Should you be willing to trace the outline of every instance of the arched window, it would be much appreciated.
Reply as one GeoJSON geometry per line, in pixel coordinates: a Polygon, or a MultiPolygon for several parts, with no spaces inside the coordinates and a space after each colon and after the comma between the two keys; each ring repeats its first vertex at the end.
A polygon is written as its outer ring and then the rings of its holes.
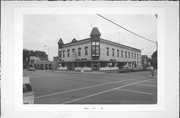
{"type": "Polygon", "coordinates": [[[119,49],[117,49],[117,57],[119,57],[119,49]]]}
{"type": "Polygon", "coordinates": [[[109,56],[109,48],[107,46],[106,50],[107,48],[107,56],[109,56]]]}
{"type": "Polygon", "coordinates": [[[88,55],[88,46],[86,46],[85,49],[85,55],[88,55]]]}
{"type": "Polygon", "coordinates": [[[63,50],[63,57],[65,57],[65,50],[63,50]]]}
{"type": "Polygon", "coordinates": [[[127,51],[125,51],[125,58],[127,58],[127,51]]]}
{"type": "Polygon", "coordinates": [[[67,57],[70,57],[70,49],[68,49],[67,52],[67,57]]]}
{"type": "Polygon", "coordinates": [[[78,48],[78,56],[81,56],[81,48],[78,48]]]}
{"type": "Polygon", "coordinates": [[[121,50],[121,58],[123,58],[123,50],[121,50]]]}
{"type": "Polygon", "coordinates": [[[112,47],[112,56],[114,56],[114,49],[112,47]]]}

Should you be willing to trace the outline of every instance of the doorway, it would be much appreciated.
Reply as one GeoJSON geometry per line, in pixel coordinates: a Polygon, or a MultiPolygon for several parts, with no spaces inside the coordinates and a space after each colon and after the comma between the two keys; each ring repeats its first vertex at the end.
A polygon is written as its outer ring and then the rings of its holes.
{"type": "Polygon", "coordinates": [[[92,67],[92,71],[99,71],[99,63],[97,62],[92,64],[93,66],[92,67]]]}

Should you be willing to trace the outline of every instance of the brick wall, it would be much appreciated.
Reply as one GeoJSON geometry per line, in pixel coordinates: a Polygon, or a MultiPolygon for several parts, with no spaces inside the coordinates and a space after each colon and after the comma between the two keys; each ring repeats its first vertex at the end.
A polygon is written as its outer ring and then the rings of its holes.
{"type": "Polygon", "coordinates": [[[74,61],[75,59],[79,59],[86,58],[88,60],[92,59],[91,58],[91,42],[87,42],[82,44],[71,46],[69,46],[62,48],[62,60],[67,61],[74,61]],[[76,52],[77,57],[76,55],[76,58],[74,55],[73,57],[72,50],[74,48],[76,52]],[[85,47],[88,46],[88,55],[85,55],[85,47]],[[81,48],[81,56],[78,56],[78,48],[81,48]],[[71,56],[67,57],[67,50],[70,49],[70,55],[71,56]],[[63,50],[65,50],[65,57],[63,57],[63,50]]]}
{"type": "Polygon", "coordinates": [[[101,42],[100,45],[100,60],[104,60],[109,61],[111,59],[115,59],[116,61],[125,62],[131,62],[135,61],[139,63],[139,66],[141,66],[141,57],[140,52],[137,51],[132,49],[128,50],[129,49],[122,48],[117,46],[111,45],[101,42]],[[109,56],[107,56],[107,46],[109,49],[109,56]],[[119,57],[117,57],[117,49],[119,49],[119,57]],[[114,50],[114,56],[112,56],[112,47],[114,50]],[[123,59],[121,56],[121,50],[123,50],[123,59]],[[127,58],[125,58],[125,51],[127,51],[127,58]],[[128,56],[128,52],[130,52],[130,59],[128,56]],[[136,60],[134,57],[134,52],[136,55],[136,60]],[[133,53],[133,59],[131,54],[131,53],[133,53]],[[138,60],[137,57],[137,53],[138,55],[138,60]]]}

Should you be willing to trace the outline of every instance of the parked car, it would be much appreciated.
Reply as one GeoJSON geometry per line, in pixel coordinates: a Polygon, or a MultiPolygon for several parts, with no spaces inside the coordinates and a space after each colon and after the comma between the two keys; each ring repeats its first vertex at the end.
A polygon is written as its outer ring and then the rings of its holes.
{"type": "Polygon", "coordinates": [[[119,71],[120,73],[131,72],[133,71],[133,69],[127,66],[123,66],[123,67],[119,69],[119,71]]]}
{"type": "Polygon", "coordinates": [[[23,77],[23,103],[26,104],[33,104],[34,102],[34,94],[30,80],[30,78],[28,77],[23,77]]]}
{"type": "Polygon", "coordinates": [[[30,67],[26,70],[31,71],[36,71],[35,67],[30,67]]]}

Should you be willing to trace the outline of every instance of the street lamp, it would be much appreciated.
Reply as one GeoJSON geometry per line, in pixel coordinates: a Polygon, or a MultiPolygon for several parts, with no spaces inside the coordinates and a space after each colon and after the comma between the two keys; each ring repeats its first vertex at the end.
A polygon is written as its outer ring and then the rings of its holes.
{"type": "MultiPolygon", "coordinates": [[[[49,58],[49,46],[47,45],[45,45],[43,46],[48,48],[48,54],[47,54],[49,58]]],[[[48,60],[49,60],[49,59],[48,58],[48,60]]]]}

